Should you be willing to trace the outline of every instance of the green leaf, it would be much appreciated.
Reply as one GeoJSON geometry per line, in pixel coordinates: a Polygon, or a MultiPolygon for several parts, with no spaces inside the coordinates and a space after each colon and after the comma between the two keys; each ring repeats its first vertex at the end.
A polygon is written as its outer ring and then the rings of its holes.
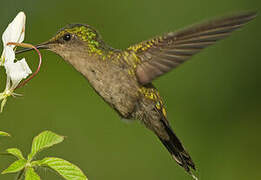
{"type": "Polygon", "coordinates": [[[64,139],[64,137],[56,134],[50,131],[45,131],[41,133],[33,139],[32,147],[31,152],[28,156],[28,161],[31,161],[36,154],[37,153],[46,148],[50,147],[63,141],[64,139]]]}
{"type": "Polygon", "coordinates": [[[0,131],[0,136],[9,136],[11,135],[5,132],[1,131],[0,131]]]}
{"type": "Polygon", "coordinates": [[[40,180],[40,178],[38,174],[36,173],[32,167],[28,167],[26,170],[25,176],[25,180],[40,180]]]}
{"type": "Polygon", "coordinates": [[[24,159],[24,158],[21,151],[19,149],[15,148],[10,148],[6,150],[8,153],[18,158],[19,159],[24,159]]]}
{"type": "Polygon", "coordinates": [[[80,168],[79,168],[75,165],[67,161],[60,158],[52,157],[47,157],[42,160],[41,159],[39,164],[42,166],[46,166],[54,170],[64,178],[67,180],[87,180],[87,178],[81,170],[80,168]]]}
{"type": "Polygon", "coordinates": [[[21,170],[25,167],[26,163],[26,160],[24,159],[20,159],[18,160],[13,163],[6,169],[2,172],[2,174],[13,173],[17,172],[21,170]]]}

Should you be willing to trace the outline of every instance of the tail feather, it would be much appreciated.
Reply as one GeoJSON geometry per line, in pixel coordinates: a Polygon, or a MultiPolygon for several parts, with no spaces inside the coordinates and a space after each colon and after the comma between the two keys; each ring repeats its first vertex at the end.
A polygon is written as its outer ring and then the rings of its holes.
{"type": "Polygon", "coordinates": [[[190,156],[186,151],[177,136],[176,136],[167,122],[168,121],[161,120],[167,133],[169,137],[169,139],[168,140],[162,139],[160,136],[159,138],[164,145],[167,149],[178,164],[184,168],[187,172],[193,176],[190,170],[190,168],[196,170],[195,165],[190,156]]]}

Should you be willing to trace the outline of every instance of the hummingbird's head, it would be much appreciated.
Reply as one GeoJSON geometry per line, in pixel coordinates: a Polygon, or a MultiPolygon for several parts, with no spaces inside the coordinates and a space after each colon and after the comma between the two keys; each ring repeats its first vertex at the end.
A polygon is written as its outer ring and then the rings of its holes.
{"type": "MultiPolygon", "coordinates": [[[[49,40],[36,46],[36,48],[41,49],[46,49],[56,53],[65,59],[71,55],[72,53],[77,54],[77,53],[92,54],[102,54],[102,53],[105,48],[105,44],[102,39],[101,37],[95,29],[88,25],[78,24],[69,24],[57,32],[56,35],[49,40]]],[[[21,50],[16,52],[17,54],[23,52],[31,50],[32,49],[23,49],[21,50]]]]}

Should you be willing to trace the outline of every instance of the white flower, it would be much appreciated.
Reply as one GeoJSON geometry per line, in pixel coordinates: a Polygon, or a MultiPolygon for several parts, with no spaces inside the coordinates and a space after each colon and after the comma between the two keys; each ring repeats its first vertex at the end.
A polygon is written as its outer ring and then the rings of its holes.
{"type": "Polygon", "coordinates": [[[25,79],[28,75],[32,73],[31,69],[29,67],[24,58],[15,62],[16,58],[15,57],[15,49],[14,51],[15,46],[13,45],[6,45],[10,42],[20,43],[24,40],[25,32],[25,23],[26,17],[24,13],[23,12],[19,12],[12,22],[8,25],[7,29],[4,32],[2,36],[3,46],[4,46],[2,55],[0,61],[0,65],[4,66],[6,70],[7,78],[6,87],[3,93],[0,93],[0,100],[2,100],[1,107],[1,112],[7,100],[7,97],[11,96],[16,95],[14,92],[15,89],[23,79],[25,79]]]}

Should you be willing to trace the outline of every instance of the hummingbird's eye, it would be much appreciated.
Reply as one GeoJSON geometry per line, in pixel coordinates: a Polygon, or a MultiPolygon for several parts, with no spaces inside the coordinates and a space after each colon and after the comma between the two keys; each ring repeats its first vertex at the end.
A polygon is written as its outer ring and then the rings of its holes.
{"type": "Polygon", "coordinates": [[[72,40],[71,39],[71,34],[66,34],[63,36],[63,40],[68,41],[72,40]]]}

